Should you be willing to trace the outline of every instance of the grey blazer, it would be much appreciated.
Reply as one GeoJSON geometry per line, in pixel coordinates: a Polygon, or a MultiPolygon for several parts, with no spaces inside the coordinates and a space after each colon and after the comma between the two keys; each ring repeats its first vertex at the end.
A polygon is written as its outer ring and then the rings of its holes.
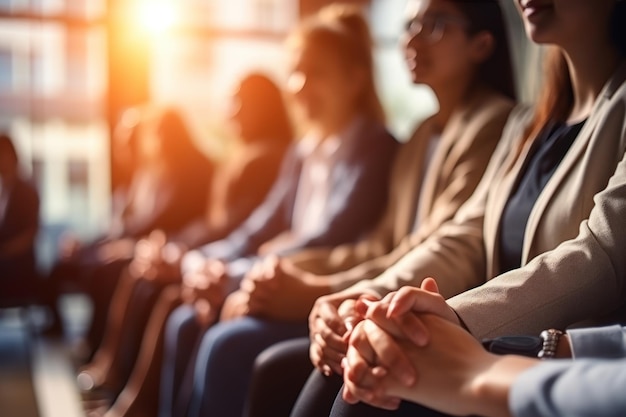
{"type": "Polygon", "coordinates": [[[435,276],[445,297],[461,293],[448,301],[470,331],[478,338],[525,333],[535,334],[548,327],[563,328],[578,321],[599,317],[619,308],[626,299],[625,279],[626,275],[626,169],[626,64],[623,64],[609,80],[597,100],[589,118],[569,151],[539,197],[530,215],[525,234],[521,268],[498,276],[498,229],[504,207],[528,154],[529,145],[524,146],[518,158],[514,149],[520,149],[522,134],[530,119],[531,113],[527,108],[515,111],[476,191],[452,220],[441,227],[428,239],[375,279],[356,284],[356,289],[373,291],[383,294],[406,285],[418,286],[425,277],[435,276]]]}

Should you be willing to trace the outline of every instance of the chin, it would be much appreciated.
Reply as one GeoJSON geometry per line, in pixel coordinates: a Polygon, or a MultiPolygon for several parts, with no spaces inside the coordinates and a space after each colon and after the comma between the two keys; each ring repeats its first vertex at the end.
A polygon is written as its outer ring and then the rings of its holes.
{"type": "Polygon", "coordinates": [[[544,25],[538,25],[534,24],[526,23],[525,28],[528,38],[535,43],[540,44],[554,44],[555,42],[554,36],[551,36],[549,28],[544,25]]]}

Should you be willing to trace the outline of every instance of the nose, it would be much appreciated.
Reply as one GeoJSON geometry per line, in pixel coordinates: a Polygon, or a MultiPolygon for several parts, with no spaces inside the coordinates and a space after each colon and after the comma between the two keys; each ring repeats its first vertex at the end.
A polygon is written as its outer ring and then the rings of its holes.
{"type": "Polygon", "coordinates": [[[404,48],[408,51],[412,50],[412,51],[416,52],[423,48],[428,44],[423,35],[416,33],[410,33],[409,31],[405,31],[403,38],[404,48]]]}

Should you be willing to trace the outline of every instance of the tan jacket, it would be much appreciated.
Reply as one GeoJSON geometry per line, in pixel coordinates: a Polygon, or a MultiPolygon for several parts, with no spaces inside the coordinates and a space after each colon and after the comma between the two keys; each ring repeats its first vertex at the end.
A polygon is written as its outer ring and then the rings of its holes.
{"type": "Polygon", "coordinates": [[[498,230],[503,209],[526,159],[529,146],[524,147],[518,159],[515,154],[531,115],[528,110],[517,110],[505,129],[503,137],[476,192],[460,210],[452,221],[442,226],[435,234],[376,279],[358,283],[355,288],[374,290],[383,294],[406,285],[418,286],[424,277],[436,277],[445,296],[466,292],[450,299],[450,304],[470,331],[479,338],[506,334],[537,333],[545,328],[554,327],[562,328],[583,320],[598,318],[619,308],[625,302],[626,249],[626,64],[623,64],[603,89],[590,116],[567,154],[539,197],[530,215],[525,234],[521,268],[498,276],[498,230]]]}
{"type": "Polygon", "coordinates": [[[471,195],[483,174],[492,153],[496,146],[513,104],[510,100],[491,92],[479,91],[470,98],[465,106],[454,113],[441,134],[440,141],[429,163],[428,170],[424,169],[425,157],[430,139],[438,133],[434,118],[429,118],[420,125],[410,140],[401,149],[394,164],[391,180],[390,201],[383,217],[374,231],[364,240],[357,244],[343,245],[333,249],[326,248],[308,251],[291,258],[297,267],[319,274],[331,274],[344,271],[339,281],[343,283],[337,289],[344,288],[361,279],[375,277],[431,234],[443,223],[452,218],[458,209],[471,195]],[[419,229],[412,231],[417,212],[419,229]]]}

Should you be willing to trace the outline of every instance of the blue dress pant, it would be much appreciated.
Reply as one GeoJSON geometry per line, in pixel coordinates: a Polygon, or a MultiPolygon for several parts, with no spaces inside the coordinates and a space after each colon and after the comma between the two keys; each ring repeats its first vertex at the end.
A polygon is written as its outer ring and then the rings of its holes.
{"type": "MultiPolygon", "coordinates": [[[[242,415],[256,357],[269,346],[284,340],[306,336],[309,328],[305,322],[292,323],[266,320],[250,317],[244,317],[231,321],[221,322],[211,327],[204,335],[200,344],[195,362],[195,370],[192,395],[188,417],[238,417],[242,415]]],[[[276,397],[280,397],[281,393],[276,391],[276,397]]]]}
{"type": "Polygon", "coordinates": [[[202,326],[196,321],[193,305],[183,304],[174,310],[167,321],[165,331],[164,353],[159,400],[159,417],[185,417],[191,393],[191,387],[193,379],[193,367],[196,348],[203,330],[202,326]]]}

